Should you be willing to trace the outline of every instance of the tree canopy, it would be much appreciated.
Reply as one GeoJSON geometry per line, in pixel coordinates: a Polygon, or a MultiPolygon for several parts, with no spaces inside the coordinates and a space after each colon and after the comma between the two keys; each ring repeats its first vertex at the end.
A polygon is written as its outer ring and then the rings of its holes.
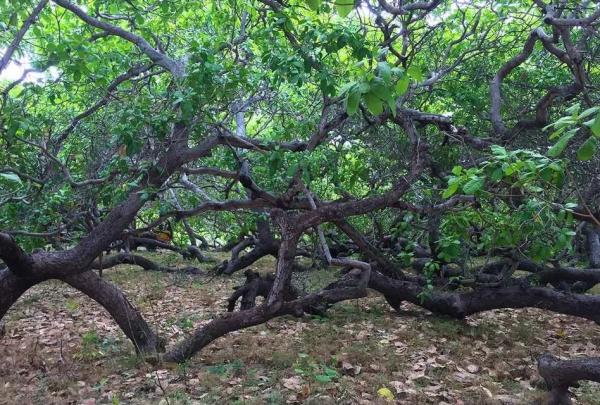
{"type": "MultiPolygon", "coordinates": [[[[248,274],[242,310],[215,320],[168,350],[163,359],[181,362],[223,334],[287,314],[300,315],[320,305],[363,296],[369,288],[381,292],[395,309],[405,299],[435,312],[459,317],[494,308],[532,306],[600,321],[600,297],[585,293],[600,281],[600,175],[599,38],[600,5],[596,1],[544,0],[523,1],[281,0],[75,0],[0,1],[0,135],[0,257],[8,267],[0,271],[0,316],[31,286],[49,279],[64,280],[104,305],[141,352],[155,352],[162,344],[117,287],[99,278],[91,269],[110,267],[110,261],[139,263],[126,252],[158,229],[167,230],[174,243],[156,242],[183,253],[233,246],[232,259],[217,268],[228,275],[266,254],[277,256],[275,275],[270,281],[248,274]],[[334,286],[306,295],[289,292],[291,275],[298,270],[295,257],[315,248],[328,264],[351,268],[334,286]],[[259,281],[264,282],[265,304],[254,306],[259,281]],[[109,248],[125,248],[118,258],[102,257],[109,248]]],[[[548,370],[555,397],[564,399],[566,387],[581,374],[562,381],[548,370]]]]}

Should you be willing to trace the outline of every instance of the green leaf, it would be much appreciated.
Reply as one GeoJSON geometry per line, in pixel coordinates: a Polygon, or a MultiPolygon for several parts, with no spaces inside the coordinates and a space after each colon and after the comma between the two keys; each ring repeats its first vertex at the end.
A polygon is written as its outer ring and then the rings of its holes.
{"type": "Polygon", "coordinates": [[[389,97],[386,101],[387,104],[394,118],[397,114],[397,110],[396,101],[393,97],[389,97]]]}
{"type": "Polygon", "coordinates": [[[502,168],[503,167],[499,167],[493,171],[490,177],[490,179],[492,182],[496,182],[503,178],[504,172],[502,168]]]}
{"type": "Polygon", "coordinates": [[[378,75],[385,81],[383,82],[389,83],[391,79],[391,70],[390,65],[386,62],[379,62],[378,65],[378,75]]]}
{"type": "Polygon", "coordinates": [[[297,162],[289,166],[287,170],[286,171],[286,176],[291,177],[294,175],[300,166],[301,165],[297,162]]]}
{"type": "Polygon", "coordinates": [[[15,182],[21,184],[22,182],[19,176],[13,173],[0,173],[0,177],[8,181],[15,182]]]}
{"type": "Polygon", "coordinates": [[[382,100],[386,100],[390,98],[390,94],[388,86],[386,86],[383,80],[378,78],[376,78],[371,82],[370,87],[370,91],[376,95],[382,100]]]}
{"type": "Polygon", "coordinates": [[[462,172],[462,167],[463,166],[457,165],[455,166],[454,166],[451,172],[456,176],[460,176],[460,175],[462,172]]]}
{"type": "Polygon", "coordinates": [[[384,387],[381,387],[377,392],[379,397],[383,398],[386,400],[393,401],[395,398],[393,393],[388,388],[384,387]]]}
{"type": "Polygon", "coordinates": [[[143,16],[141,14],[137,14],[134,19],[135,23],[138,25],[143,25],[145,21],[143,16]]]}
{"type": "Polygon", "coordinates": [[[443,192],[442,197],[444,198],[448,198],[455,194],[457,191],[459,186],[459,182],[457,181],[453,181],[455,182],[449,182],[448,188],[443,192]]]}
{"type": "Polygon", "coordinates": [[[16,26],[18,21],[18,17],[17,13],[12,13],[9,19],[9,21],[8,25],[11,26],[16,26]]]}
{"type": "Polygon", "coordinates": [[[471,195],[483,188],[484,181],[484,177],[477,177],[470,180],[463,186],[463,190],[466,194],[471,195]]]}
{"type": "Polygon", "coordinates": [[[548,168],[556,172],[562,172],[563,169],[562,168],[557,162],[554,162],[549,165],[548,164],[548,168]]]}
{"type": "Polygon", "coordinates": [[[581,120],[599,111],[600,109],[600,107],[596,106],[594,107],[588,108],[579,115],[578,119],[581,120]]]}
{"type": "Polygon", "coordinates": [[[577,152],[577,157],[579,160],[586,161],[591,159],[596,152],[598,140],[595,137],[591,136],[583,143],[577,152]]]}
{"type": "Polygon", "coordinates": [[[310,8],[315,11],[318,11],[322,3],[322,0],[307,0],[307,3],[310,8]]]}
{"type": "Polygon", "coordinates": [[[492,145],[490,148],[493,154],[499,157],[506,157],[509,155],[508,154],[505,148],[501,146],[497,145],[492,145]]]}
{"type": "Polygon", "coordinates": [[[423,80],[423,74],[421,70],[418,66],[414,65],[411,65],[407,70],[407,74],[416,81],[419,82],[423,80]]]}
{"type": "Polygon", "coordinates": [[[356,84],[356,82],[350,82],[348,83],[347,83],[340,88],[339,94],[342,95],[346,93],[352,89],[356,84]]]}
{"type": "Polygon", "coordinates": [[[576,123],[576,120],[571,116],[565,116],[567,117],[562,117],[553,124],[554,128],[559,128],[572,125],[576,123]]]}
{"type": "Polygon", "coordinates": [[[590,129],[595,137],[600,137],[600,113],[598,113],[598,114],[590,127],[590,129]]]}
{"type": "Polygon", "coordinates": [[[330,377],[327,375],[315,375],[315,380],[322,383],[327,383],[332,381],[331,377],[330,377]]]}
{"type": "Polygon", "coordinates": [[[383,111],[383,101],[372,91],[368,92],[370,93],[365,94],[364,98],[368,109],[373,115],[378,115],[382,113],[383,111]]]}
{"type": "Polygon", "coordinates": [[[565,110],[567,112],[570,114],[575,115],[579,112],[580,108],[581,107],[579,103],[577,103],[573,105],[565,110]]]}
{"type": "Polygon", "coordinates": [[[354,0],[336,0],[335,5],[338,14],[342,17],[346,17],[354,8],[354,0]]]}
{"type": "Polygon", "coordinates": [[[571,138],[575,135],[575,131],[570,131],[565,134],[561,136],[561,137],[556,143],[556,144],[551,147],[548,152],[548,156],[553,157],[558,157],[563,152],[571,138]]]}
{"type": "Polygon", "coordinates": [[[361,95],[359,89],[355,87],[347,93],[346,102],[346,111],[348,115],[353,115],[357,112],[360,100],[361,95]]]}
{"type": "Polygon", "coordinates": [[[565,132],[566,128],[567,127],[562,127],[552,133],[549,137],[550,140],[554,139],[558,137],[564,132],[565,132]]]}
{"type": "Polygon", "coordinates": [[[410,83],[410,77],[407,75],[403,75],[398,81],[395,86],[395,90],[399,96],[405,94],[409,87],[410,83]]]}
{"type": "Polygon", "coordinates": [[[359,92],[362,94],[368,93],[371,88],[370,84],[366,82],[360,82],[358,86],[359,92]]]}
{"type": "Polygon", "coordinates": [[[330,377],[334,378],[338,376],[338,372],[334,369],[328,367],[324,367],[324,374],[330,377]]]}

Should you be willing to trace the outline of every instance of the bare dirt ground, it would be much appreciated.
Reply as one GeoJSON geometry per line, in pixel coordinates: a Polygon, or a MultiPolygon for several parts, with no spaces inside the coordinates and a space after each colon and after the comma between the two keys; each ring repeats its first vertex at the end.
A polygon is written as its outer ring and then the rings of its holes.
{"type": "MultiPolygon", "coordinates": [[[[376,294],[359,301],[339,304],[330,310],[328,317],[280,318],[254,328],[234,333],[216,341],[185,364],[153,367],[137,359],[131,344],[101,307],[64,284],[49,282],[29,290],[8,314],[5,335],[0,342],[0,404],[283,404],[287,403],[342,404],[398,403],[405,404],[532,404],[544,393],[535,365],[535,359],[546,350],[561,357],[600,356],[600,327],[587,321],[533,309],[493,311],[459,321],[432,316],[416,307],[405,304],[405,313],[397,314],[376,294]]],[[[241,283],[241,275],[228,278],[191,277],[140,271],[130,266],[121,266],[104,272],[106,278],[122,286],[147,319],[171,345],[224,310],[232,287],[241,283]]],[[[586,382],[575,390],[577,404],[600,404],[600,385],[586,382]]],[[[333,272],[320,271],[307,276],[307,283],[321,283],[332,276],[333,272]]],[[[183,265],[176,256],[160,253],[146,253],[154,259],[183,265]]],[[[274,262],[269,257],[252,267],[261,271],[272,271],[274,262]]]]}

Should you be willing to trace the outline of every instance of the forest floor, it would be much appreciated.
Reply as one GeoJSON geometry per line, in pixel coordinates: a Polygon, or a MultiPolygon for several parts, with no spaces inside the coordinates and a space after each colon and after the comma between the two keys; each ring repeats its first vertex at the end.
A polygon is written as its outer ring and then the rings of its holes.
{"type": "MultiPolygon", "coordinates": [[[[214,342],[185,364],[153,367],[137,359],[132,346],[105,311],[94,302],[64,284],[49,281],[28,291],[8,314],[5,335],[0,342],[0,404],[251,404],[347,404],[395,403],[408,404],[523,404],[535,402],[544,393],[536,368],[536,358],[545,351],[564,357],[600,356],[600,327],[584,320],[533,309],[492,311],[460,321],[433,316],[414,306],[404,304],[404,314],[395,313],[377,293],[355,302],[340,303],[331,309],[327,317],[279,318],[257,327],[233,333],[214,342]]],[[[105,271],[106,278],[120,285],[146,318],[171,345],[226,309],[226,298],[243,279],[241,274],[226,278],[192,277],[142,271],[129,265],[105,271]]],[[[575,390],[577,404],[600,404],[600,384],[585,382],[575,390]]],[[[308,272],[306,283],[314,286],[328,282],[334,275],[333,271],[308,272]]],[[[171,264],[184,265],[176,256],[164,253],[144,253],[154,259],[171,264]]],[[[274,269],[274,259],[265,258],[251,268],[264,272],[274,269]]]]}

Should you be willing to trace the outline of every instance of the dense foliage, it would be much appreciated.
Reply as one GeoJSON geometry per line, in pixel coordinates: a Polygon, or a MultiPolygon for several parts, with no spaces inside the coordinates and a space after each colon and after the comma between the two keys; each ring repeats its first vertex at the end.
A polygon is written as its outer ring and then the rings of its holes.
{"type": "MultiPolygon", "coordinates": [[[[89,275],[92,262],[108,248],[139,234],[171,226],[174,248],[184,250],[188,245],[214,248],[242,243],[225,272],[238,270],[230,265],[252,243],[279,258],[273,289],[268,284],[267,315],[253,313],[235,327],[247,327],[280,314],[299,312],[275,303],[300,301],[281,298],[297,250],[311,250],[331,264],[341,264],[371,272],[370,285],[392,301],[388,287],[409,289],[399,296],[444,313],[434,301],[449,289],[477,294],[481,288],[513,286],[515,269],[544,274],[527,279],[528,288],[560,289],[574,295],[588,290],[597,278],[572,274],[563,280],[546,278],[547,262],[562,270],[600,267],[599,215],[600,165],[597,148],[600,135],[598,9],[597,1],[515,1],[259,0],[168,1],[156,0],[0,1],[0,46],[5,54],[0,63],[0,226],[5,232],[0,256],[17,278],[25,274],[35,283],[54,277],[72,283],[75,274],[89,275]],[[372,274],[376,271],[391,280],[415,284],[414,288],[381,282],[372,274]],[[26,251],[41,248],[51,253],[20,254],[14,239],[26,251]],[[497,274],[486,271],[498,259],[506,266],[497,274]],[[260,228],[269,221],[271,230],[260,228]]],[[[458,316],[499,306],[526,306],[530,304],[489,304],[493,298],[479,297],[487,303],[480,308],[456,311],[458,316]]],[[[210,342],[201,342],[170,357],[180,361],[210,342]]],[[[564,310],[559,304],[531,304],[582,316],[581,309],[564,310]]],[[[4,313],[21,292],[7,295],[4,313]]],[[[325,297],[326,302],[352,298],[347,296],[325,297]]],[[[5,278],[0,287],[10,289],[13,282],[5,278]]]]}

